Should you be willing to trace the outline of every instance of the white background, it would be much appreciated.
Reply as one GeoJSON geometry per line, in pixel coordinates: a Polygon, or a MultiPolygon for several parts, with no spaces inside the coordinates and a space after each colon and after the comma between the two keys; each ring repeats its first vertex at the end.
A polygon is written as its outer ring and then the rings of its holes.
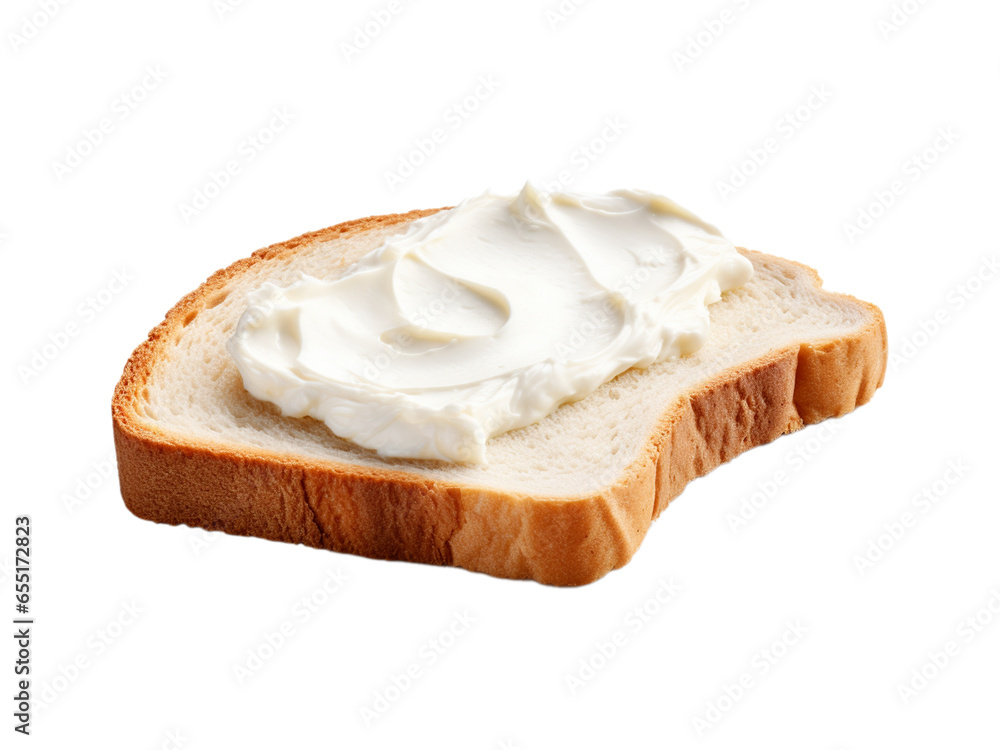
{"type": "MultiPolygon", "coordinates": [[[[72,2],[45,12],[46,3],[11,0],[2,9],[0,165],[5,490],[0,597],[4,619],[13,613],[13,519],[32,515],[35,710],[29,744],[44,748],[271,747],[773,747],[1000,747],[1000,611],[1000,510],[996,488],[998,287],[995,277],[998,188],[997,5],[988,1],[892,2],[588,2],[556,18],[557,3],[404,1],[368,42],[358,34],[388,3],[247,2],[224,14],[209,0],[178,3],[72,2]],[[455,203],[488,188],[515,191],[526,178],[594,192],[632,185],[669,195],[716,224],[736,243],[794,258],[820,269],[828,287],[879,303],[888,321],[893,364],[875,400],[827,431],[814,427],[748,453],[691,485],[654,526],[630,565],[587,587],[564,590],[446,569],[377,561],[142,522],[125,511],[111,467],[110,393],[129,354],[171,305],[215,270],[261,246],[351,218],[455,203]],[[231,159],[240,170],[193,218],[181,210],[231,159]],[[349,580],[305,621],[295,603],[318,592],[331,569],[349,580]],[[362,713],[414,664],[420,676],[367,725],[362,713]],[[464,612],[476,620],[431,665],[427,645],[464,612]],[[400,183],[387,177],[438,126],[440,144],[400,183]],[[258,151],[245,140],[268,125],[274,108],[286,108],[292,122],[258,151]],[[900,693],[911,681],[952,640],[955,655],[913,695],[900,693]],[[764,672],[765,655],[790,622],[808,630],[764,672]],[[65,347],[30,371],[33,354],[75,323],[65,347]],[[241,684],[235,672],[253,649],[271,656],[241,684]],[[731,528],[743,501],[766,491],[746,524],[731,528]],[[602,666],[598,647],[620,629],[626,640],[602,666]],[[293,631],[272,655],[264,639],[288,620],[293,631]],[[662,579],[680,588],[669,604],[652,606],[662,579]],[[908,512],[912,523],[897,540],[879,536],[908,512]],[[100,312],[77,311],[111,285],[100,312]],[[745,674],[753,684],[734,700],[726,694],[745,674]],[[107,131],[93,149],[85,139],[106,118],[107,131]],[[647,604],[658,611],[642,621],[630,612],[647,604]],[[861,212],[878,217],[854,233],[861,212]]],[[[11,637],[3,650],[3,695],[13,694],[11,637]]],[[[7,698],[3,733],[11,737],[13,707],[7,698]]]]}

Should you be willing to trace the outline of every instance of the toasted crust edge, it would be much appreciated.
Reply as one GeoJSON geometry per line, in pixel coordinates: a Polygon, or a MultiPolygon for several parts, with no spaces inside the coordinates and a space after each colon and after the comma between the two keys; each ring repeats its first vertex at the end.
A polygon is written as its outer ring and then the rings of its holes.
{"type": "MultiPolygon", "coordinates": [[[[200,287],[180,300],[130,357],[112,398],[112,418],[122,496],[128,509],[139,518],[300,544],[375,558],[457,566],[503,578],[530,579],[557,586],[590,583],[630,561],[652,522],[687,483],[748,449],[815,422],[842,415],[867,402],[883,383],[887,357],[885,320],[878,306],[823,289],[823,294],[850,301],[867,311],[868,322],[851,335],[835,339],[803,342],[733,366],[669,404],[645,448],[619,479],[594,496],[536,497],[489,488],[437,481],[407,472],[294,457],[252,448],[219,445],[171,434],[144,420],[135,409],[164,344],[216,298],[228,281],[259,262],[290,253],[303,244],[337,238],[417,219],[443,209],[430,209],[350,221],[263,248],[212,275],[200,287]]],[[[747,255],[793,265],[807,272],[818,290],[823,283],[815,270],[796,262],[743,250],[747,255]]]]}

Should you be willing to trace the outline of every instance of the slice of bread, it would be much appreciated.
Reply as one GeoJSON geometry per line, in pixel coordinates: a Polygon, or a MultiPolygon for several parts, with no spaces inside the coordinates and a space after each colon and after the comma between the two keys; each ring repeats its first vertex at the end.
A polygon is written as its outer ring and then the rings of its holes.
{"type": "Polygon", "coordinates": [[[249,396],[225,345],[246,305],[247,294],[266,281],[286,286],[303,273],[331,279],[411,222],[433,210],[353,221],[270,246],[214,274],[199,288],[182,299],[131,356],[114,394],[112,409],[122,495],[128,508],[140,518],[301,544],[370,557],[458,566],[496,576],[569,586],[591,582],[629,561],[652,522],[688,482],[748,449],[825,418],[841,416],[870,399],[884,378],[887,343],[883,316],[876,306],[821,289],[819,276],[806,265],[741,249],[755,266],[754,279],[711,306],[710,339],[695,355],[627,371],[578,402],[563,405],[541,422],[491,438],[483,466],[383,457],[334,436],[320,421],[282,417],[275,406],[249,396]]]}

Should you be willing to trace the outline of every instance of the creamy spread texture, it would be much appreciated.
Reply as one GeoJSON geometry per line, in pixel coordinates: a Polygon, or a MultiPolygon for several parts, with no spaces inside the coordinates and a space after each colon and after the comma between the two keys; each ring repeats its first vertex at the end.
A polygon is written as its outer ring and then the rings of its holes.
{"type": "Polygon", "coordinates": [[[268,283],[253,292],[228,346],[250,395],[277,405],[285,416],[310,416],[324,422],[333,433],[386,456],[484,463],[488,438],[538,421],[565,402],[580,399],[623,371],[696,352],[709,334],[708,305],[750,279],[753,266],[719,232],[664,197],[628,189],[602,195],[542,193],[529,184],[516,196],[483,195],[411,223],[336,279],[326,281],[306,276],[284,288],[268,283]]]}

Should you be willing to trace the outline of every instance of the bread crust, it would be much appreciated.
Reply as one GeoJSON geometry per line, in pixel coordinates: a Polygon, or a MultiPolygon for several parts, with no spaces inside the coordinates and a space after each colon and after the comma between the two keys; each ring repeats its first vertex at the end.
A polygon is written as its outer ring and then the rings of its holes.
{"type": "MultiPolygon", "coordinates": [[[[639,455],[618,480],[591,496],[541,497],[431,479],[404,471],[288,456],[248,446],[218,444],[169,433],[140,415],[146,384],[166,344],[203,309],[214,305],[228,281],[260,262],[291,253],[304,244],[338,238],[417,219],[443,209],[431,209],[350,221],[264,248],[218,272],[176,304],[129,358],[112,400],[113,427],[122,496],[130,512],[143,519],[295,543],[374,558],[457,566],[503,578],[530,579],[557,586],[590,583],[630,561],[652,522],[688,482],[745,451],[809,424],[845,414],[868,401],[883,381],[888,357],[884,317],[877,306],[826,290],[823,294],[848,300],[869,312],[867,323],[849,336],[818,341],[805,341],[732,366],[666,405],[657,427],[639,455]]],[[[805,268],[817,289],[822,283],[814,269],[783,259],[740,249],[749,256],[805,268]]]]}

